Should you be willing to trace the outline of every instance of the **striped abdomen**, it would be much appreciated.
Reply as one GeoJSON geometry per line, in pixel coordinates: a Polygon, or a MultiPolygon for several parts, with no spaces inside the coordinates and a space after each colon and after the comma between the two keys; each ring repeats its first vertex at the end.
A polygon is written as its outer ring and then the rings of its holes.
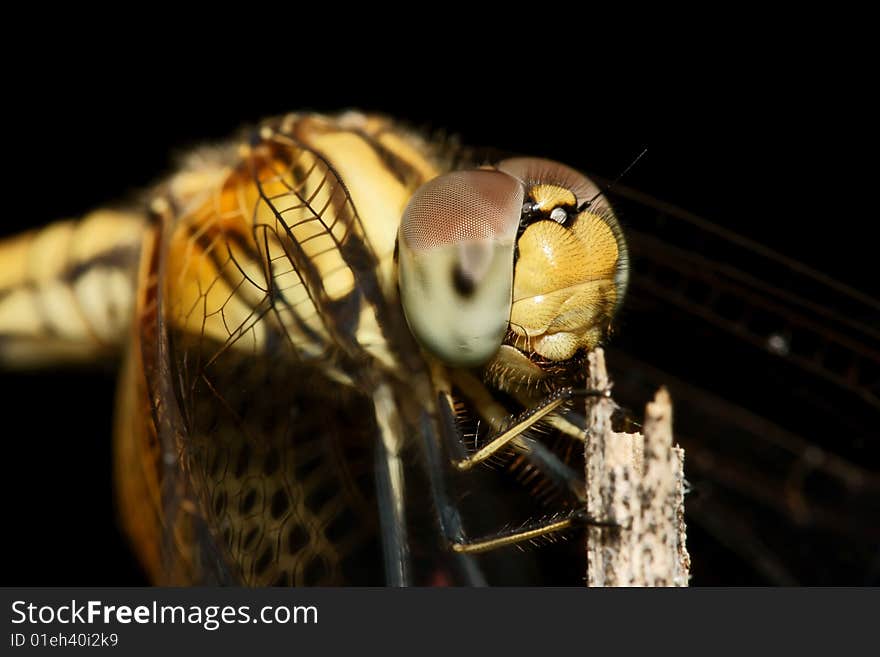
{"type": "Polygon", "coordinates": [[[7,367],[30,367],[53,364],[86,362],[116,356],[122,347],[132,317],[135,281],[143,233],[144,218],[136,213],[101,210],[89,214],[80,220],[61,221],[0,242],[0,365],[7,367]]]}

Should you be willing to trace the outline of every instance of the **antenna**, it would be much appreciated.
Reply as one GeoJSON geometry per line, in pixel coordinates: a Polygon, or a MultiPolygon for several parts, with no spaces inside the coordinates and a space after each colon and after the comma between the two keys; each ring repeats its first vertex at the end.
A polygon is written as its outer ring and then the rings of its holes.
{"type": "Polygon", "coordinates": [[[648,151],[647,145],[632,161],[614,180],[607,185],[605,189],[598,192],[590,199],[584,203],[578,208],[578,212],[582,211],[591,205],[598,197],[604,193],[610,192],[613,187],[639,162],[648,151]]]}

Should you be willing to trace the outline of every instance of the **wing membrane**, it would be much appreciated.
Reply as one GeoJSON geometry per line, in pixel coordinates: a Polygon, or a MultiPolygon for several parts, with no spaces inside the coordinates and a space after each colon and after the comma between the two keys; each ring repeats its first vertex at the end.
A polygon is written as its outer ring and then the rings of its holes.
{"type": "Polygon", "coordinates": [[[181,527],[184,547],[169,554],[187,553],[193,581],[232,581],[251,585],[296,584],[381,583],[376,538],[377,521],[372,478],[372,452],[375,423],[369,400],[352,386],[362,376],[358,365],[371,354],[391,358],[378,317],[385,313],[376,273],[378,262],[363,232],[346,189],[320,155],[278,132],[265,132],[209,193],[178,208],[169,203],[164,246],[156,274],[160,281],[157,381],[152,385],[160,430],[163,448],[166,528],[181,527]]]}
{"type": "MultiPolygon", "coordinates": [[[[688,474],[697,489],[689,502],[692,522],[706,533],[707,551],[733,551],[753,574],[742,574],[743,581],[783,583],[867,583],[876,580],[876,519],[880,506],[880,449],[875,435],[880,405],[880,301],[703,219],[623,187],[615,187],[613,194],[628,235],[632,256],[631,296],[608,354],[616,383],[616,398],[637,409],[658,385],[669,385],[676,405],[676,435],[686,449],[688,474]]],[[[714,581],[695,559],[695,577],[704,582],[714,581]]]]}

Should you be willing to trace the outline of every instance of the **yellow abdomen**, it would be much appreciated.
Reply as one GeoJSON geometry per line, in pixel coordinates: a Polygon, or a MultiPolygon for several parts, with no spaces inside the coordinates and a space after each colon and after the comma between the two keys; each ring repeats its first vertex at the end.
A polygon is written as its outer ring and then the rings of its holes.
{"type": "Polygon", "coordinates": [[[87,362],[117,356],[122,347],[132,318],[137,267],[146,219],[138,213],[104,210],[90,213],[80,220],[59,221],[43,228],[12,237],[0,243],[0,366],[22,368],[59,364],[87,362]]]}

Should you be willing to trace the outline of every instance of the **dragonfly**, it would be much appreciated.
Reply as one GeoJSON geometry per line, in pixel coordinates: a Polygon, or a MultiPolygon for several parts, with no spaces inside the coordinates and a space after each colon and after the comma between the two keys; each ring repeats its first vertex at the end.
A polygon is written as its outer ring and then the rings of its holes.
{"type": "Polygon", "coordinates": [[[670,387],[676,407],[676,435],[687,451],[689,524],[718,550],[730,551],[771,583],[808,581],[816,563],[846,562],[860,582],[876,577],[878,477],[873,425],[877,408],[877,301],[671,205],[547,160],[481,153],[420,134],[384,117],[350,113],[335,116],[296,114],[269,120],[222,146],[198,151],[134,209],[104,210],[5,243],[0,252],[0,362],[15,367],[95,360],[110,354],[123,360],[116,417],[115,480],[126,531],[143,566],[155,583],[334,584],[582,583],[584,560],[580,541],[557,542],[581,526],[583,432],[573,393],[583,385],[585,350],[605,343],[618,402],[637,409],[660,384],[670,387]],[[796,540],[816,551],[791,555],[796,540]]]}

